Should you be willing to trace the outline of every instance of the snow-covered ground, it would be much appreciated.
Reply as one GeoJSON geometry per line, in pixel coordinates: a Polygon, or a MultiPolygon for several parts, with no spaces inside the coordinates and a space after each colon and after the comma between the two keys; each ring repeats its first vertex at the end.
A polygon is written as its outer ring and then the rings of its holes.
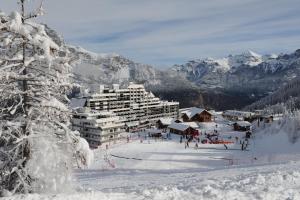
{"type": "MultiPolygon", "coordinates": [[[[141,133],[140,138],[134,137],[128,142],[124,140],[110,146],[108,150],[102,149],[95,150],[95,161],[89,169],[76,170],[75,174],[77,186],[77,192],[72,194],[40,195],[35,194],[15,197],[5,199],[59,199],[70,199],[74,200],[81,199],[185,199],[286,199],[300,199],[300,143],[291,144],[285,135],[265,136],[256,135],[255,139],[251,140],[247,151],[241,151],[240,141],[235,141],[235,136],[241,138],[245,133],[231,131],[224,121],[218,121],[218,131],[226,138],[236,143],[228,145],[228,151],[223,144],[199,144],[199,148],[195,148],[195,142],[191,142],[186,149],[185,144],[179,142],[179,136],[171,135],[171,140],[151,139],[145,139],[141,133]]],[[[208,130],[213,128],[216,124],[206,124],[208,130]]]]}

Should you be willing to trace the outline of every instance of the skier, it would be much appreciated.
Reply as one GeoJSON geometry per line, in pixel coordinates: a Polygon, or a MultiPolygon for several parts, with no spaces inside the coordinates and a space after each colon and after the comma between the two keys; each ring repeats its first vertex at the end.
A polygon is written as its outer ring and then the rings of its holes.
{"type": "Polygon", "coordinates": [[[242,143],[241,149],[243,152],[244,148],[244,140],[242,143]]]}
{"type": "Polygon", "coordinates": [[[235,138],[236,142],[237,143],[238,143],[238,139],[240,139],[236,136],[235,138]]]}

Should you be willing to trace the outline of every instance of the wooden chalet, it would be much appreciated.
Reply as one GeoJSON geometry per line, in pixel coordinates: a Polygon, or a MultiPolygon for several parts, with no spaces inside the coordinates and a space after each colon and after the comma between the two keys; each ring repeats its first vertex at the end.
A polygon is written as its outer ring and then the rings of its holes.
{"type": "Polygon", "coordinates": [[[204,109],[194,107],[186,109],[181,112],[181,115],[183,122],[212,122],[212,119],[213,115],[208,111],[204,109]]]}
{"type": "Polygon", "coordinates": [[[185,135],[198,135],[198,131],[194,128],[188,125],[180,123],[172,123],[172,124],[168,126],[169,132],[174,134],[185,135]]]}
{"type": "Polygon", "coordinates": [[[250,122],[246,121],[237,121],[239,122],[235,122],[233,125],[235,131],[250,131],[252,126],[252,124],[250,122]]]}
{"type": "Polygon", "coordinates": [[[159,129],[167,129],[169,125],[171,125],[173,123],[180,123],[181,121],[177,119],[171,118],[160,118],[156,123],[156,127],[159,129]]]}

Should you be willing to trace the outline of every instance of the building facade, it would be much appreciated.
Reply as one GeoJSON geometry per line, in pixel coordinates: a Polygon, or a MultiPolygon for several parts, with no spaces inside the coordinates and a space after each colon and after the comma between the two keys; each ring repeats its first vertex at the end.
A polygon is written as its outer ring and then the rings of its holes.
{"type": "Polygon", "coordinates": [[[254,116],[255,118],[255,113],[243,111],[231,110],[227,110],[223,112],[222,116],[227,119],[231,121],[246,121],[251,120],[254,116]]]}
{"type": "Polygon", "coordinates": [[[120,133],[125,132],[125,124],[121,122],[119,117],[114,113],[106,111],[93,111],[88,108],[81,108],[73,111],[73,117],[71,120],[72,126],[72,130],[76,130],[80,132],[80,136],[87,140],[91,148],[96,148],[102,144],[108,142],[114,141],[120,138],[120,133]]]}
{"type": "Polygon", "coordinates": [[[118,84],[114,84],[112,88],[108,88],[100,85],[100,92],[85,98],[84,106],[92,109],[98,111],[109,111],[115,113],[119,117],[121,122],[125,123],[127,127],[135,126],[145,124],[147,125],[150,124],[154,125],[156,121],[164,117],[179,118],[179,102],[172,102],[162,101],[151,92],[146,91],[143,85],[130,83],[127,88],[121,89],[118,84]]]}

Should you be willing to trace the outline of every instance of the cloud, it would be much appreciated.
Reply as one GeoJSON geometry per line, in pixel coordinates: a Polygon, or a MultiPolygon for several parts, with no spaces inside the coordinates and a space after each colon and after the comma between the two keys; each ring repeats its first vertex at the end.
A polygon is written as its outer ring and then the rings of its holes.
{"type": "MultiPolygon", "coordinates": [[[[260,53],[276,53],[297,50],[300,40],[300,4],[298,0],[214,0],[207,1],[197,0],[106,0],[45,0],[47,15],[39,20],[48,24],[62,34],[69,43],[75,44],[99,53],[114,52],[124,55],[138,62],[153,64],[159,66],[169,66],[176,63],[182,63],[190,59],[208,57],[218,57],[251,49],[260,53]]],[[[9,0],[0,0],[0,7],[6,11],[16,9],[16,4],[9,0]]],[[[39,0],[30,0],[31,5],[38,4],[39,0]]]]}

